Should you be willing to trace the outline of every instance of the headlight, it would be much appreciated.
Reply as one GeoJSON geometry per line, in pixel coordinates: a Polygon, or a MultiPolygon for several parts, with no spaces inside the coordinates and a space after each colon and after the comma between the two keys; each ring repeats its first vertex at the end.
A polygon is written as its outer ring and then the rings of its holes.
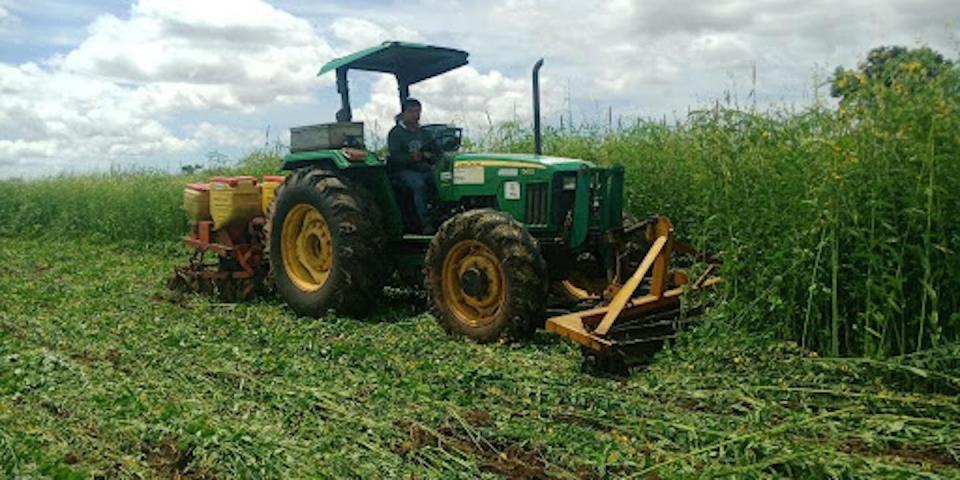
{"type": "Polygon", "coordinates": [[[564,176],[563,179],[563,184],[562,186],[563,190],[576,190],[577,184],[577,176],[564,176]]]}

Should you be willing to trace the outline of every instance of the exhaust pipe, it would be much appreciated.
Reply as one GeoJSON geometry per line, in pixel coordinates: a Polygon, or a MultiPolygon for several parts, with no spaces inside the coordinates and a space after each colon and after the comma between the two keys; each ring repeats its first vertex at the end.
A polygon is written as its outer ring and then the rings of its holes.
{"type": "Polygon", "coordinates": [[[541,58],[534,65],[532,73],[533,93],[534,127],[534,143],[535,153],[542,156],[541,126],[540,121],[540,102],[539,79],[539,71],[545,61],[541,58]]]}

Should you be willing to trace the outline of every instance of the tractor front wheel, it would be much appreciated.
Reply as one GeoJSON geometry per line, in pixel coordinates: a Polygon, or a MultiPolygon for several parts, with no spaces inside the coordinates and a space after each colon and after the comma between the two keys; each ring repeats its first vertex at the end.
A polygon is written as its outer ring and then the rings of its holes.
{"type": "Polygon", "coordinates": [[[494,341],[501,338],[520,339],[528,337],[539,327],[543,325],[547,292],[547,270],[537,242],[522,225],[505,213],[488,209],[470,211],[454,216],[443,224],[430,244],[426,257],[426,286],[435,316],[448,333],[465,336],[481,343],[494,341]]]}
{"type": "Polygon", "coordinates": [[[363,316],[376,304],[383,288],[382,253],[383,237],[381,226],[373,220],[379,217],[376,205],[369,202],[361,187],[333,172],[320,169],[304,169],[291,175],[280,188],[270,214],[266,232],[268,256],[276,290],[297,314],[319,317],[331,309],[347,315],[363,316]]]}

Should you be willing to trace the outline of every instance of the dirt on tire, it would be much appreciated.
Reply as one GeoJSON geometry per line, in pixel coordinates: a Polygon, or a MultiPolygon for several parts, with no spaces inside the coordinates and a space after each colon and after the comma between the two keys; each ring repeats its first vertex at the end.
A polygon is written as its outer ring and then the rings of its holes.
{"type": "Polygon", "coordinates": [[[442,225],[428,248],[425,263],[425,284],[432,311],[442,327],[449,333],[466,337],[481,343],[496,341],[500,339],[519,340],[528,338],[544,323],[548,284],[546,263],[540,251],[538,243],[524,226],[505,213],[490,209],[479,209],[465,212],[452,217],[442,225]],[[503,274],[501,281],[506,294],[489,324],[475,326],[464,322],[457,316],[444,292],[444,264],[448,255],[457,244],[466,241],[479,242],[496,256],[503,274]]]}
{"type": "Polygon", "coordinates": [[[373,197],[359,185],[335,172],[319,168],[303,168],[291,174],[277,191],[275,201],[269,210],[269,218],[264,228],[266,241],[265,255],[270,261],[270,276],[278,294],[300,315],[319,317],[331,309],[346,315],[362,317],[374,309],[382,291],[385,275],[382,271],[385,239],[382,226],[375,220],[381,218],[377,205],[369,200],[373,197]],[[282,251],[281,230],[287,214],[296,206],[305,203],[313,207],[324,217],[332,237],[333,260],[329,278],[317,291],[306,291],[297,287],[285,271],[284,256],[292,253],[282,251]]]}

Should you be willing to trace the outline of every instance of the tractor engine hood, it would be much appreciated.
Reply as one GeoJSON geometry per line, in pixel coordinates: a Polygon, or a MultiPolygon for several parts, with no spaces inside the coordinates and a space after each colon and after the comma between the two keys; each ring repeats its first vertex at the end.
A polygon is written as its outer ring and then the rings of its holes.
{"type": "Polygon", "coordinates": [[[543,237],[551,235],[574,250],[583,245],[589,231],[603,231],[621,225],[623,167],[598,167],[595,163],[580,159],[530,154],[470,153],[456,155],[452,160],[452,168],[441,170],[438,187],[442,200],[456,203],[467,198],[488,198],[499,208],[525,224],[527,228],[543,237]]]}
{"type": "Polygon", "coordinates": [[[477,153],[458,154],[454,159],[454,169],[468,167],[476,167],[508,169],[527,169],[561,171],[578,171],[585,166],[592,170],[596,168],[595,163],[579,159],[530,154],[477,153]]]}

